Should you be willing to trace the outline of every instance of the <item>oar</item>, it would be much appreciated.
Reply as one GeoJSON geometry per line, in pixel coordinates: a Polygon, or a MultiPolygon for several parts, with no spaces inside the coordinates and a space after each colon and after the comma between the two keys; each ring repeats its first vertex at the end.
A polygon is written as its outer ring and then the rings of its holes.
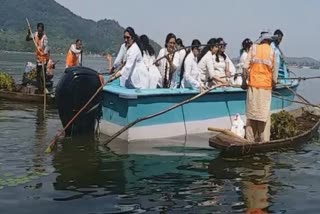
{"type": "Polygon", "coordinates": [[[320,76],[315,76],[311,77],[294,77],[280,78],[278,79],[291,80],[302,80],[315,79],[319,79],[320,77],[320,76]]]}
{"type": "Polygon", "coordinates": [[[288,86],[285,86],[290,92],[299,98],[299,99],[307,104],[310,104],[310,102],[301,95],[299,94],[288,86]]]}
{"type": "Polygon", "coordinates": [[[106,83],[101,85],[87,102],[72,118],[63,129],[58,132],[51,142],[47,148],[45,152],[48,153],[50,153],[54,147],[56,143],[59,138],[63,133],[73,122],[80,114],[91,102],[98,94],[103,88],[106,85],[111,82],[111,80],[110,82],[111,76],[107,81],[106,83]]]}
{"type": "Polygon", "coordinates": [[[317,105],[309,103],[302,102],[288,99],[278,95],[273,92],[272,91],[272,96],[278,98],[278,99],[282,99],[282,100],[291,102],[299,104],[303,104],[305,105],[314,107],[319,108],[319,105],[317,105]]]}
{"type": "Polygon", "coordinates": [[[228,86],[227,84],[223,84],[221,85],[217,85],[205,90],[198,94],[190,98],[172,106],[157,113],[153,114],[140,118],[139,118],[132,122],[127,125],[111,136],[104,144],[106,146],[112,141],[128,129],[138,123],[158,116],[168,112],[179,107],[192,101],[206,94],[212,90],[219,87],[228,86]]]}
{"type": "Polygon", "coordinates": [[[209,127],[208,130],[211,131],[223,133],[223,134],[228,135],[232,137],[236,138],[240,140],[249,142],[248,140],[237,135],[231,131],[227,129],[218,128],[214,127],[209,127]]]}
{"type": "MultiPolygon", "coordinates": [[[[44,104],[44,113],[45,115],[46,103],[46,86],[45,75],[45,71],[43,62],[41,62],[42,64],[42,69],[43,81],[42,79],[43,83],[43,88],[44,104]]],[[[31,26],[27,17],[26,20],[28,25],[29,31],[31,35],[32,39],[37,50],[41,52],[39,49],[39,48],[35,40],[33,35],[31,26]]]]}
{"type": "Polygon", "coordinates": [[[195,47],[206,47],[211,45],[208,44],[203,44],[199,45],[192,45],[184,47],[177,49],[176,49],[171,53],[169,53],[163,56],[156,60],[153,64],[156,64],[163,59],[176,52],[187,49],[195,47]]]}

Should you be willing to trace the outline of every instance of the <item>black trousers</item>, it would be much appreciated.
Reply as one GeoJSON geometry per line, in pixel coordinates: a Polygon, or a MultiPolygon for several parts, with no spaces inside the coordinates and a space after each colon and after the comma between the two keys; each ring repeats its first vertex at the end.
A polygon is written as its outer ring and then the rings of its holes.
{"type": "Polygon", "coordinates": [[[38,63],[37,64],[37,69],[36,67],[37,73],[37,82],[38,92],[39,94],[43,94],[44,92],[45,84],[43,75],[46,74],[47,64],[44,64],[42,67],[42,64],[38,63]],[[43,73],[43,69],[44,67],[44,71],[43,73]]]}

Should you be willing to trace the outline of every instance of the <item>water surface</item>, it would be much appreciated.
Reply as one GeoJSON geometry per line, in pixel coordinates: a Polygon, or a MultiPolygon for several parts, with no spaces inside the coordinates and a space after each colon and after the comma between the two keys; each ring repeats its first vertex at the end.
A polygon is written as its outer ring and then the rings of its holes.
{"type": "MultiPolygon", "coordinates": [[[[319,159],[320,142],[317,138],[299,148],[263,154],[257,154],[240,158],[224,158],[215,150],[207,147],[209,134],[188,137],[185,142],[185,137],[130,143],[115,140],[108,149],[101,145],[106,139],[103,135],[99,141],[88,139],[68,139],[60,140],[56,151],[51,154],[44,154],[46,147],[61,126],[56,109],[47,109],[44,117],[42,105],[24,104],[0,100],[0,213],[8,214],[61,213],[97,214],[112,213],[239,213],[264,211],[266,213],[319,213],[320,187],[320,163],[319,159]]],[[[34,59],[32,54],[10,53],[0,53],[0,70],[8,70],[18,81],[22,74],[25,61],[34,59]]],[[[318,92],[318,79],[300,83],[299,92],[313,103],[320,103],[318,92]]],[[[102,57],[86,57],[84,62],[87,66],[102,70],[107,66],[102,57]]],[[[296,73],[301,76],[318,76],[319,70],[301,70],[296,73]]],[[[64,65],[60,64],[57,70],[57,80],[62,73],[64,65]]],[[[56,56],[57,59],[63,60],[64,56],[56,56]]]]}

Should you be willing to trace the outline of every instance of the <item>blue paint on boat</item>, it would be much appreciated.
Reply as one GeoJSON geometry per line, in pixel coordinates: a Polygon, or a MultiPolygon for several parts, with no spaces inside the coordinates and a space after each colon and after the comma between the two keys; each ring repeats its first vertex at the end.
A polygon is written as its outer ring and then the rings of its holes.
{"type": "MultiPolygon", "coordinates": [[[[184,89],[150,89],[142,90],[121,88],[118,82],[114,82],[104,88],[103,111],[103,120],[116,125],[123,126],[139,118],[156,113],[194,96],[200,92],[198,90],[184,89]]],[[[142,122],[135,125],[136,127],[167,124],[188,121],[186,122],[198,121],[229,116],[234,116],[236,113],[245,114],[245,109],[246,91],[239,88],[218,88],[190,103],[159,116],[142,122]]],[[[272,110],[281,109],[290,106],[292,102],[273,97],[272,102],[272,110]]],[[[281,96],[286,99],[292,100],[295,96],[284,86],[280,86],[274,91],[281,96]]],[[[299,84],[297,81],[283,81],[282,83],[286,84],[291,83],[290,87],[295,91],[299,84]]]]}

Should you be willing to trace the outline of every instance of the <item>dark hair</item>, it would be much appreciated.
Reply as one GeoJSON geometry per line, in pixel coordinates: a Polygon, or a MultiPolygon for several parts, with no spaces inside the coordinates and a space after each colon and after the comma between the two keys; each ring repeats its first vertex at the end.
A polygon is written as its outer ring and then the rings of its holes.
{"type": "Polygon", "coordinates": [[[129,34],[132,38],[135,43],[137,44],[140,50],[142,55],[143,55],[143,49],[142,51],[140,40],[138,35],[137,35],[132,27],[127,27],[124,32],[125,34],[125,32],[129,33],[129,34]]]}
{"type": "Polygon", "coordinates": [[[170,39],[174,38],[176,41],[176,38],[175,34],[171,33],[169,33],[166,38],[165,42],[165,46],[167,49],[167,43],[168,43],[170,39]]]}
{"type": "Polygon", "coordinates": [[[37,29],[40,28],[43,30],[44,30],[44,24],[42,23],[38,23],[37,25],[37,29]]]}
{"type": "Polygon", "coordinates": [[[203,55],[207,55],[205,54],[216,45],[217,45],[217,40],[216,38],[212,38],[207,42],[207,46],[205,46],[198,57],[198,62],[200,62],[200,60],[205,56],[203,55]]]}
{"type": "MultiPolygon", "coordinates": [[[[217,37],[217,43],[220,44],[223,42],[223,44],[226,44],[223,39],[224,38],[219,37],[218,39],[217,37]]],[[[224,59],[225,61],[227,57],[226,57],[225,53],[220,53],[220,54],[224,59]]],[[[214,61],[219,62],[220,62],[219,58],[219,54],[216,54],[216,60],[214,61]]]]}
{"type": "Polygon", "coordinates": [[[243,52],[247,49],[251,47],[253,43],[249,38],[245,38],[247,39],[244,39],[242,43],[242,47],[240,51],[240,55],[242,55],[243,52]]]}
{"type": "Polygon", "coordinates": [[[192,42],[191,46],[192,46],[191,50],[193,50],[195,48],[199,48],[200,45],[201,47],[201,43],[198,39],[194,39],[192,42]]]}
{"type": "Polygon", "coordinates": [[[284,36],[283,32],[279,29],[277,29],[274,33],[274,35],[284,36]]]}
{"type": "Polygon", "coordinates": [[[183,42],[181,38],[177,38],[176,41],[176,42],[179,46],[184,48],[185,46],[184,47],[183,42]]]}
{"type": "Polygon", "coordinates": [[[83,41],[80,39],[76,39],[76,43],[81,42],[83,41]]]}
{"type": "MultiPolygon", "coordinates": [[[[186,54],[182,62],[180,73],[180,79],[178,87],[179,89],[181,86],[181,84],[183,77],[185,69],[185,65],[184,67],[185,61],[187,57],[191,52],[189,48],[186,52],[186,54]]],[[[191,44],[192,48],[190,49],[192,50],[196,48],[199,48],[201,46],[201,42],[197,39],[194,39],[191,44]]]]}
{"type": "Polygon", "coordinates": [[[141,35],[140,38],[140,42],[142,51],[145,51],[151,56],[155,55],[155,52],[153,48],[149,43],[149,37],[148,39],[147,35],[141,35]]]}

